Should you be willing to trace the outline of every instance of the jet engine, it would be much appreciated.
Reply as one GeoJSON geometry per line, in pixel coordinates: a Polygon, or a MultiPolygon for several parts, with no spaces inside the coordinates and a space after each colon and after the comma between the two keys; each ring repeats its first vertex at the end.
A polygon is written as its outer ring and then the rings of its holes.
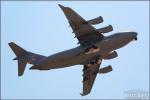
{"type": "Polygon", "coordinates": [[[110,64],[109,66],[102,68],[99,70],[99,74],[100,74],[103,73],[101,74],[107,73],[112,71],[112,66],[110,64]]]}
{"type": "Polygon", "coordinates": [[[118,55],[116,51],[114,51],[110,53],[103,59],[112,59],[117,57],[118,55]]]}
{"type": "Polygon", "coordinates": [[[98,32],[103,33],[107,33],[113,31],[113,29],[112,25],[111,25],[98,29],[97,30],[98,32]]]}
{"type": "Polygon", "coordinates": [[[86,21],[90,24],[95,25],[103,22],[103,18],[100,16],[99,17],[86,21]]]}

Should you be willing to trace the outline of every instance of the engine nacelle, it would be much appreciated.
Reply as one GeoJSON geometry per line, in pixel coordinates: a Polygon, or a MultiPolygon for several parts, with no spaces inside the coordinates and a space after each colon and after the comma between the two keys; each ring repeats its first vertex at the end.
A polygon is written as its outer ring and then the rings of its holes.
{"type": "Polygon", "coordinates": [[[114,51],[110,53],[103,59],[112,59],[117,57],[118,55],[116,51],[114,51]]]}
{"type": "Polygon", "coordinates": [[[108,25],[110,26],[107,26],[96,30],[99,31],[101,33],[107,33],[113,31],[113,29],[112,25],[108,25]]]}
{"type": "Polygon", "coordinates": [[[90,24],[95,25],[103,22],[103,18],[100,16],[99,17],[86,21],[90,24]]]}
{"type": "Polygon", "coordinates": [[[112,66],[109,65],[109,66],[102,68],[99,70],[99,74],[100,74],[103,73],[101,74],[107,73],[112,71],[112,66]]]}

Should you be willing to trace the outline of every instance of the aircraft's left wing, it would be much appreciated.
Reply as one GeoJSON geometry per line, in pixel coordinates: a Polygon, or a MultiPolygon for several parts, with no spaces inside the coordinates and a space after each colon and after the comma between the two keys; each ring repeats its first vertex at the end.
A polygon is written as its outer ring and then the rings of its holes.
{"type": "MultiPolygon", "coordinates": [[[[90,20],[89,22],[84,19],[78,14],[75,11],[68,7],[65,7],[61,5],[59,5],[63,11],[68,20],[73,31],[74,34],[75,32],[75,38],[76,36],[78,40],[81,45],[82,46],[86,46],[91,44],[99,39],[102,39],[103,37],[103,35],[92,26],[90,20]]],[[[96,21],[95,19],[95,21],[100,23],[102,19],[102,17],[98,17],[96,21]]],[[[96,24],[98,23],[93,23],[96,24]]]]}
{"type": "Polygon", "coordinates": [[[84,65],[83,74],[83,93],[81,93],[82,96],[86,95],[90,93],[93,86],[95,80],[98,72],[99,72],[99,68],[102,60],[97,60],[99,61],[95,64],[88,64],[84,65]]]}

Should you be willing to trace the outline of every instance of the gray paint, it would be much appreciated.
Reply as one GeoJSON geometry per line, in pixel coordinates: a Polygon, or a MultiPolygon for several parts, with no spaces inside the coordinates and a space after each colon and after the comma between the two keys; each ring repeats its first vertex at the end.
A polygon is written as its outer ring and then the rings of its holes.
{"type": "Polygon", "coordinates": [[[48,56],[44,56],[30,52],[27,51],[20,47],[14,43],[13,42],[9,43],[9,45],[17,57],[13,60],[18,60],[18,76],[22,76],[24,72],[27,63],[32,64],[34,65],[29,69],[34,70],[47,70],[61,68],[70,67],[74,65],[83,65],[83,93],[81,93],[82,96],[86,95],[90,93],[96,77],[98,72],[99,73],[107,73],[111,71],[112,71],[112,67],[110,66],[104,68],[100,68],[100,67],[102,60],[105,60],[112,59],[118,56],[116,51],[114,50],[121,48],[126,45],[133,40],[137,40],[137,33],[135,32],[122,32],[113,34],[109,36],[105,36],[102,34],[112,31],[113,29],[111,25],[99,29],[95,29],[91,24],[97,24],[103,22],[103,18],[101,17],[96,18],[89,21],[84,20],[84,19],[73,10],[71,8],[62,6],[63,5],[59,5],[63,11],[70,25],[73,30],[73,32],[78,40],[80,44],[80,46],[64,51],[48,56]]]}
{"type": "Polygon", "coordinates": [[[98,46],[98,47],[100,50],[96,52],[88,54],[85,54],[84,49],[80,46],[72,49],[57,53],[53,55],[51,55],[47,57],[33,66],[33,68],[35,67],[37,69],[51,69],[62,68],[71,66],[80,64],[84,64],[90,60],[94,59],[95,58],[99,55],[100,57],[105,58],[109,53],[126,45],[131,41],[135,39],[137,37],[137,33],[135,32],[123,32],[121,33],[117,33],[106,37],[102,40],[101,41],[97,41],[94,45],[98,46]]]}

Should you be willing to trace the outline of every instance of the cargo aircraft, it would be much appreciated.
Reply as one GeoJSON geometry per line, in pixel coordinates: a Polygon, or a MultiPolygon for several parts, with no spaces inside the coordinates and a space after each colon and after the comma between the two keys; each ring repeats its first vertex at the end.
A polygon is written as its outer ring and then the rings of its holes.
{"type": "Polygon", "coordinates": [[[91,25],[95,25],[103,22],[103,18],[101,16],[91,20],[86,20],[82,18],[82,17],[69,7],[65,7],[59,4],[60,7],[66,16],[71,28],[72,28],[74,35],[75,33],[75,38],[77,38],[79,42],[77,43],[79,44],[77,47],[64,51],[48,56],[45,56],[33,53],[26,50],[17,45],[13,42],[10,42],[9,45],[17,57],[13,59],[18,61],[18,76],[24,75],[23,74],[27,63],[34,65],[29,69],[34,70],[46,70],[62,68],[69,67],[76,65],[83,65],[83,91],[81,94],[82,96],[86,95],[90,93],[97,75],[98,73],[101,74],[107,73],[111,71],[112,71],[112,69],[111,65],[101,68],[100,67],[102,60],[105,60],[112,59],[118,56],[116,49],[118,49],[126,45],[130,42],[134,40],[137,40],[137,33],[132,31],[133,32],[119,32],[108,36],[104,36],[104,33],[105,34],[112,31],[113,29],[111,25],[109,25],[105,27],[97,29],[93,26],[91,25]]]}

